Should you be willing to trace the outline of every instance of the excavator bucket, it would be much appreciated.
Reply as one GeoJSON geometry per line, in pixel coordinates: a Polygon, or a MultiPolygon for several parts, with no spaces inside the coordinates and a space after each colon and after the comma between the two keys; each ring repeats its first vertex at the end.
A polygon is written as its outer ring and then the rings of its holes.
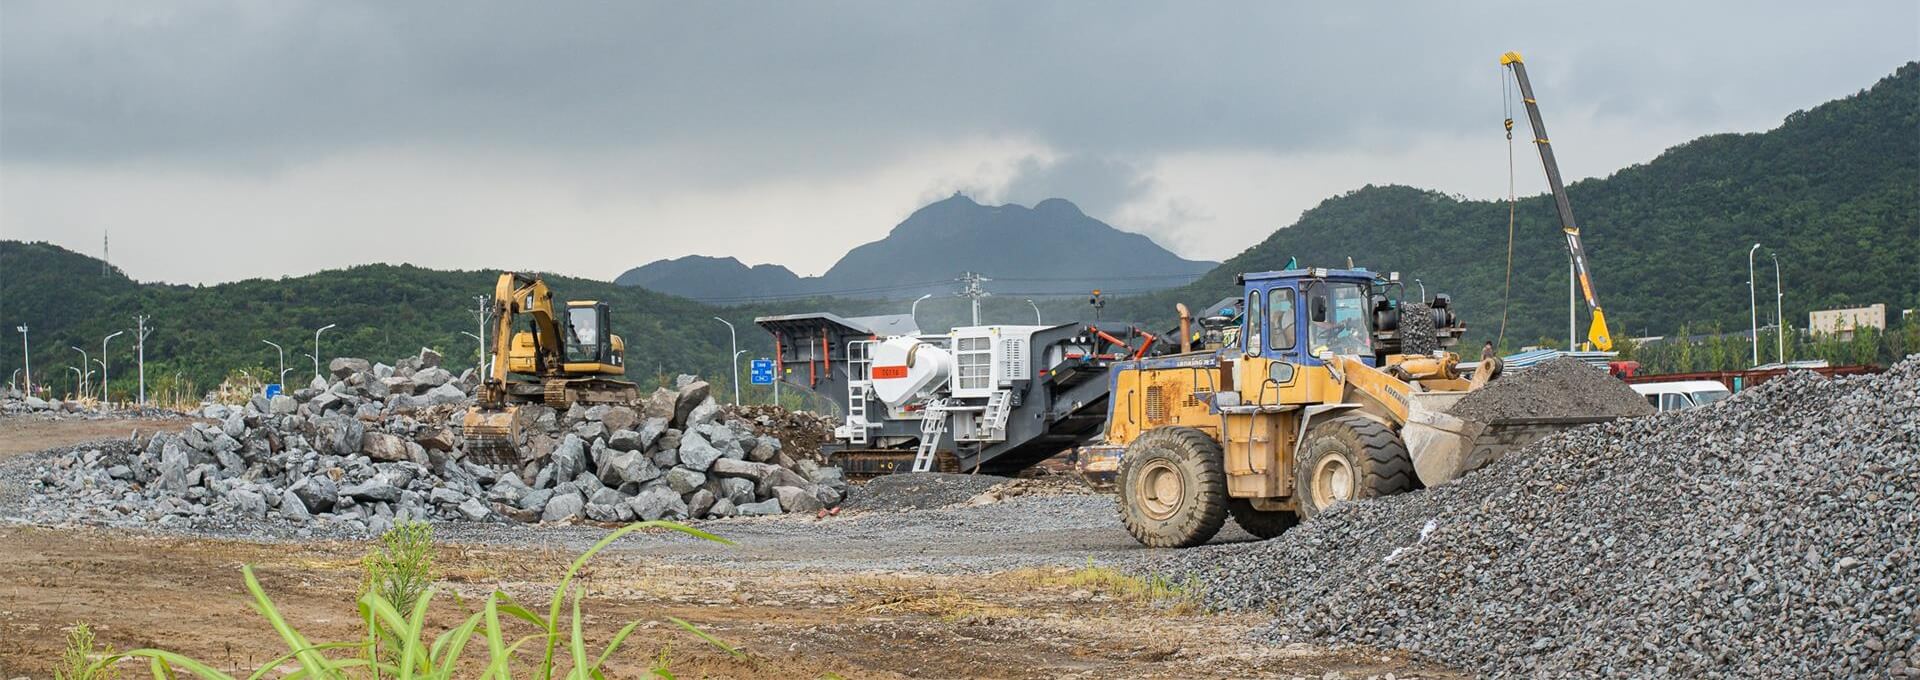
{"type": "Polygon", "coordinates": [[[1420,482],[1429,487],[1447,482],[1498,461],[1510,452],[1558,432],[1583,425],[1614,420],[1616,416],[1588,416],[1561,418],[1510,418],[1485,422],[1459,417],[1448,411],[1469,392],[1429,392],[1412,394],[1405,423],[1401,433],[1420,482]]]}
{"type": "Polygon", "coordinates": [[[477,405],[470,408],[463,419],[462,430],[468,457],[480,464],[501,467],[517,465],[521,462],[521,451],[526,447],[528,435],[531,431],[530,411],[515,405],[487,407],[477,405]]]}

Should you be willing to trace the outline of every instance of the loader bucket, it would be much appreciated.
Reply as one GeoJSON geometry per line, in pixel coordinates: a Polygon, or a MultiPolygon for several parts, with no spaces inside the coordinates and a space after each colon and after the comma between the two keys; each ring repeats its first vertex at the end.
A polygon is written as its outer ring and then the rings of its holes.
{"type": "Polygon", "coordinates": [[[1483,422],[1454,416],[1447,411],[1467,392],[1429,392],[1410,395],[1408,419],[1403,426],[1401,434],[1422,485],[1430,487],[1451,481],[1499,460],[1509,452],[1561,431],[1588,424],[1615,420],[1616,416],[1587,416],[1564,418],[1514,418],[1483,422]]]}
{"type": "Polygon", "coordinates": [[[524,420],[523,409],[514,405],[496,407],[472,406],[462,420],[462,433],[465,440],[467,457],[477,463],[497,467],[516,466],[521,463],[521,452],[525,447],[530,429],[524,420]]]}

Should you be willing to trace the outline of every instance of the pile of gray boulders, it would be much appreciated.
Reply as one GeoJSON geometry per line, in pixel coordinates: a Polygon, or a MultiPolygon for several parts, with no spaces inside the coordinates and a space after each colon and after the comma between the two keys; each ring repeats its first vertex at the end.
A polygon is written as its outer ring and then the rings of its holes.
{"type": "Polygon", "coordinates": [[[95,401],[47,399],[25,394],[16,389],[0,388],[0,415],[11,416],[30,416],[53,419],[164,418],[176,418],[181,416],[179,412],[152,406],[131,406],[124,408],[100,408],[95,401]]]}
{"type": "Polygon", "coordinates": [[[784,455],[781,438],[760,434],[750,420],[732,419],[708,396],[708,384],[684,375],[675,389],[660,389],[637,406],[575,406],[560,413],[542,406],[526,406],[535,432],[522,458],[505,465],[468,455],[458,428],[478,379],[470,371],[458,377],[440,366],[439,354],[427,350],[390,366],[347,357],[330,362],[330,379],[272,399],[258,395],[242,406],[208,404],[199,415],[208,421],[125,445],[77,449],[46,459],[35,472],[28,508],[31,519],[197,527],[273,519],[297,524],[332,523],[375,532],[404,519],[543,522],[581,519],[610,522],[812,512],[839,504],[847,488],[840,469],[784,455]]]}
{"type": "Polygon", "coordinates": [[[1920,357],[1909,357],[1883,374],[1825,379],[1811,373],[1790,373],[1711,406],[1585,427],[1548,437],[1456,482],[1412,493],[1339,505],[1268,542],[1204,547],[1173,553],[1155,567],[1176,579],[1195,578],[1208,601],[1225,608],[1273,612],[1277,619],[1262,634],[1275,641],[1343,642],[1403,650],[1491,677],[1920,677],[1920,416],[1920,357]]]}

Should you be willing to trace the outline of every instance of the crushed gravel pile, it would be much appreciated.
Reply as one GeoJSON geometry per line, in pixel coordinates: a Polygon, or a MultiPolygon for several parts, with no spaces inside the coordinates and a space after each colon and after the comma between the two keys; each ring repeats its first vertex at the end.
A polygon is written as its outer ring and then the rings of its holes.
{"type": "Polygon", "coordinates": [[[1438,349],[1438,341],[1434,334],[1433,312],[1431,306],[1423,303],[1403,303],[1401,307],[1399,332],[1402,338],[1401,353],[1406,354],[1430,354],[1438,349]]]}
{"type": "Polygon", "coordinates": [[[1483,422],[1509,418],[1551,418],[1593,416],[1611,416],[1626,417],[1648,415],[1655,411],[1644,398],[1623,382],[1592,366],[1578,360],[1562,357],[1519,371],[1510,371],[1456,403],[1449,411],[1452,415],[1483,422]]]}
{"type": "Polygon", "coordinates": [[[1038,497],[1080,495],[1100,495],[1104,493],[1093,488],[1082,478],[1077,475],[1063,474],[1052,474],[1013,479],[997,484],[967,500],[967,505],[982,505],[999,502],[1018,497],[1038,497]]]}
{"type": "Polygon", "coordinates": [[[1000,484],[1011,481],[1009,478],[991,475],[983,475],[925,472],[884,475],[850,488],[845,501],[841,506],[843,510],[890,511],[934,509],[964,502],[1000,484]]]}
{"type": "Polygon", "coordinates": [[[1581,428],[1542,440],[1463,480],[1424,491],[1338,506],[1272,541],[1182,550],[1157,566],[1165,573],[1198,579],[1206,599],[1222,608],[1273,611],[1277,617],[1261,635],[1275,641],[1332,641],[1396,648],[1493,677],[1920,677],[1920,399],[1920,354],[1879,375],[1824,379],[1810,373],[1792,373],[1712,406],[1581,428]]]}

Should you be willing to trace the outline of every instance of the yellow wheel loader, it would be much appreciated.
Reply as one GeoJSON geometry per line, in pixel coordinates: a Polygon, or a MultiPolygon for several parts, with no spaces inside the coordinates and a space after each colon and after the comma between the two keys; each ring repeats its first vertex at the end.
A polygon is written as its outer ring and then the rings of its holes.
{"type": "Polygon", "coordinates": [[[1244,295],[1207,312],[1207,335],[1183,331],[1180,353],[1114,364],[1106,443],[1125,447],[1115,485],[1125,526],[1136,539],[1149,547],[1187,547],[1210,541],[1229,515],[1248,532],[1268,539],[1339,502],[1398,493],[1455,479],[1549,433],[1610,417],[1520,418],[1481,423],[1447,413],[1452,404],[1497,376],[1502,366],[1496,357],[1465,365],[1452,351],[1464,329],[1453,316],[1447,296],[1438,296],[1431,306],[1406,306],[1408,313],[1432,314],[1433,339],[1400,337],[1402,307],[1391,296],[1398,275],[1383,278],[1368,270],[1311,268],[1242,275],[1244,295]],[[1430,354],[1401,354],[1401,346],[1439,347],[1430,354]],[[1190,343],[1195,337],[1216,338],[1196,350],[1190,343]]]}
{"type": "Polygon", "coordinates": [[[609,304],[596,301],[569,301],[557,308],[550,288],[536,275],[505,271],[497,281],[491,313],[495,325],[493,359],[476,394],[476,402],[462,421],[468,452],[488,464],[516,464],[530,434],[531,418],[519,405],[535,403],[562,410],[576,403],[634,404],[639,400],[636,385],[624,379],[624,340],[610,333],[609,304]],[[525,329],[516,331],[513,324],[523,317],[527,323],[525,329]]]}

